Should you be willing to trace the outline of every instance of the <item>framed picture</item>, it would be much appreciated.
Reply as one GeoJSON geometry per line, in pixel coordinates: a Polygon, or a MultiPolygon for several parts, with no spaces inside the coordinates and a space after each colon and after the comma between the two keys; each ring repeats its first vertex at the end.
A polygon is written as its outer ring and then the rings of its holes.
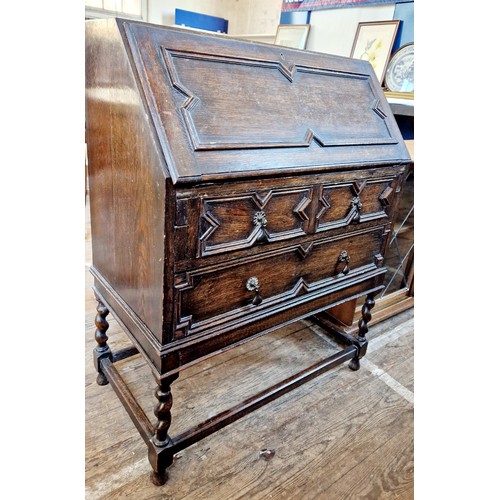
{"type": "Polygon", "coordinates": [[[369,61],[372,65],[378,79],[381,84],[384,80],[386,70],[391,54],[392,49],[399,25],[400,20],[392,20],[388,21],[362,22],[358,25],[350,57],[369,61]]]}
{"type": "Polygon", "coordinates": [[[275,44],[298,49],[305,49],[306,46],[310,28],[310,24],[300,25],[290,25],[279,25],[277,29],[275,40],[275,44]]]}

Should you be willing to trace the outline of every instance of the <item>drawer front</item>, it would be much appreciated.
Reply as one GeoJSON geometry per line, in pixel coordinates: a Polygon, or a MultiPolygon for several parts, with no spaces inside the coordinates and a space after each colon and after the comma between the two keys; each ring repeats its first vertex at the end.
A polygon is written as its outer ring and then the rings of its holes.
{"type": "Polygon", "coordinates": [[[336,234],[353,231],[365,226],[372,226],[389,222],[397,195],[400,190],[403,169],[399,167],[389,167],[380,172],[371,170],[281,179],[252,181],[218,186],[214,185],[178,192],[175,222],[175,255],[178,271],[199,266],[199,259],[205,260],[207,266],[228,258],[241,258],[250,249],[253,254],[267,252],[293,243],[304,243],[317,235],[328,236],[327,231],[336,234]]]}
{"type": "Polygon", "coordinates": [[[319,197],[319,206],[316,215],[316,232],[320,232],[379,219],[387,219],[395,194],[398,190],[398,179],[390,178],[363,180],[345,183],[326,183],[321,186],[319,197]]]}
{"type": "Polygon", "coordinates": [[[201,218],[199,254],[202,256],[252,247],[256,242],[272,242],[285,240],[293,237],[306,235],[308,231],[309,216],[308,209],[312,199],[313,191],[311,186],[292,189],[279,189],[261,193],[253,191],[233,196],[210,198],[204,198],[201,218]]]}
{"type": "Polygon", "coordinates": [[[339,287],[347,286],[362,275],[374,270],[382,264],[382,250],[388,231],[384,225],[337,237],[317,239],[304,246],[299,244],[248,259],[244,259],[189,272],[178,273],[175,277],[176,299],[176,324],[175,339],[212,329],[218,325],[223,326],[249,315],[259,317],[318,297],[339,287]]]}

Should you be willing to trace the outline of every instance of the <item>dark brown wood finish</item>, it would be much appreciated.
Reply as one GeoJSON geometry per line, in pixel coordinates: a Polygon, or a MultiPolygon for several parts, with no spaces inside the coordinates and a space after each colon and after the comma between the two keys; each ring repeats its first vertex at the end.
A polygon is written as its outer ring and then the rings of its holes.
{"type": "Polygon", "coordinates": [[[244,183],[228,183],[223,186],[202,186],[195,189],[178,189],[175,232],[177,268],[202,265],[195,258],[204,258],[204,264],[255,253],[275,248],[288,246],[292,242],[300,241],[308,244],[320,233],[340,234],[357,229],[358,224],[370,225],[388,223],[392,216],[394,195],[403,172],[404,167],[387,167],[345,173],[313,175],[275,179],[262,179],[244,183]],[[218,259],[210,256],[230,252],[232,256],[222,256],[218,259]],[[290,187],[283,188],[283,183],[290,187]]]}
{"type": "Polygon", "coordinates": [[[172,448],[171,452],[175,453],[181,450],[207,436],[253,411],[287,393],[323,373],[343,363],[348,360],[352,360],[357,354],[357,348],[351,347],[333,355],[294,375],[251,397],[230,409],[213,417],[193,428],[175,437],[172,441],[172,448]]]}
{"type": "MultiPolygon", "coordinates": [[[[141,97],[125,47],[114,22],[87,22],[86,71],[87,88],[86,95],[86,122],[88,143],[90,204],[92,225],[93,267],[100,272],[126,304],[139,315],[154,337],[161,342],[163,321],[162,307],[163,287],[165,211],[165,184],[168,174],[163,159],[159,153],[148,118],[144,111],[141,97]]],[[[100,288],[98,280],[95,287],[100,288]]]]}
{"type": "MultiPolygon", "coordinates": [[[[86,124],[88,147],[89,195],[91,210],[94,289],[98,302],[95,360],[99,384],[111,383],[148,446],[154,484],[163,484],[174,451],[197,441],[325,370],[351,359],[351,368],[356,369],[367,348],[366,333],[374,295],[381,290],[385,271],[383,260],[403,176],[410,160],[389,107],[368,62],[332,56],[121,20],[113,19],[86,22],[86,124]],[[171,385],[181,370],[287,324],[339,306],[343,312],[368,293],[357,335],[338,337],[346,347],[341,353],[275,386],[175,439],[168,436],[172,402],[171,385]],[[131,394],[112,363],[139,352],[148,361],[157,382],[156,424],[151,424],[131,394]],[[109,311],[133,342],[133,347],[113,353],[108,345],[106,317],[109,311]]],[[[329,320],[320,324],[328,331],[329,320]]]]}
{"type": "Polygon", "coordinates": [[[97,345],[94,349],[94,364],[98,373],[96,381],[98,385],[107,385],[108,381],[101,368],[102,360],[106,358],[112,359],[112,353],[107,343],[108,338],[106,333],[109,328],[109,324],[106,318],[109,314],[109,310],[98,297],[97,299],[97,313],[95,319],[96,330],[95,333],[95,338],[97,345]]]}
{"type": "Polygon", "coordinates": [[[370,66],[367,62],[278,47],[237,41],[218,36],[201,36],[185,30],[170,30],[133,23],[125,23],[121,25],[131,49],[140,79],[174,182],[183,182],[208,179],[224,179],[246,175],[254,177],[267,173],[305,172],[312,166],[331,170],[333,166],[379,164],[409,158],[390,110],[370,66]],[[178,113],[168,113],[175,108],[178,113]]]}
{"type": "Polygon", "coordinates": [[[362,309],[362,316],[358,323],[358,335],[355,343],[358,348],[357,354],[351,361],[349,364],[349,368],[353,370],[358,370],[360,366],[360,358],[366,354],[367,344],[366,334],[368,331],[368,324],[371,319],[371,310],[375,304],[374,298],[375,294],[371,291],[367,296],[367,297],[362,309]]]}
{"type": "Polygon", "coordinates": [[[354,233],[350,233],[348,237],[330,238],[312,241],[305,248],[301,245],[293,245],[287,248],[269,252],[249,259],[242,259],[176,275],[175,287],[178,291],[176,302],[178,306],[176,339],[202,330],[211,329],[216,322],[221,324],[241,316],[260,315],[268,308],[277,306],[288,307],[287,302],[303,300],[309,295],[313,297],[353,280],[368,271],[377,269],[382,260],[378,258],[386,235],[385,227],[378,227],[354,233]],[[254,307],[253,294],[248,290],[247,283],[253,276],[260,284],[260,294],[263,299],[258,309],[254,307]],[[224,291],[224,302],[213,301],[214,296],[219,296],[218,288],[224,291]],[[350,257],[349,268],[341,261],[343,252],[350,257]]]}
{"type": "MultiPolygon", "coordinates": [[[[372,316],[371,325],[377,324],[414,306],[414,287],[413,210],[414,203],[413,196],[413,171],[414,165],[412,164],[404,176],[403,191],[398,203],[398,207],[391,207],[395,230],[390,239],[389,248],[386,254],[385,261],[390,271],[386,274],[385,281],[386,287],[378,298],[376,304],[371,312],[372,316]]],[[[357,323],[362,314],[363,303],[359,300],[348,309],[343,306],[336,306],[331,314],[332,325],[337,329],[352,335],[357,329],[357,323]]],[[[405,141],[409,146],[409,150],[413,151],[413,141],[405,141]]]]}

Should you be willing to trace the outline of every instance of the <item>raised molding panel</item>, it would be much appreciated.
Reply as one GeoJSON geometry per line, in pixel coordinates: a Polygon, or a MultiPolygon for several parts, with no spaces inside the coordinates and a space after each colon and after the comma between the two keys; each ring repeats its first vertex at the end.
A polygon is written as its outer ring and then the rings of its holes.
{"type": "Polygon", "coordinates": [[[374,92],[369,75],[322,69],[297,65],[284,59],[274,62],[257,59],[216,56],[198,53],[169,50],[163,46],[165,65],[172,86],[183,96],[179,108],[194,151],[236,149],[309,147],[314,139],[322,147],[395,144],[398,140],[392,136],[385,122],[386,116],[374,92]],[[280,114],[280,127],[274,126],[274,119],[282,106],[280,94],[288,93],[287,112],[280,114]],[[254,118],[249,122],[248,114],[251,110],[254,118]]]}
{"type": "Polygon", "coordinates": [[[307,210],[312,201],[313,191],[311,187],[303,188],[261,192],[245,193],[240,195],[217,198],[207,198],[203,200],[203,210],[200,220],[199,256],[202,256],[248,248],[259,242],[268,243],[306,235],[308,231],[309,216],[307,210]]]}
{"type": "Polygon", "coordinates": [[[175,338],[181,338],[201,331],[208,321],[221,326],[251,312],[265,311],[284,302],[293,300],[300,296],[303,301],[311,294],[311,299],[319,294],[331,292],[332,288],[377,268],[381,263],[378,258],[386,236],[386,225],[372,227],[366,227],[345,235],[336,235],[316,240],[306,244],[298,244],[237,261],[231,261],[177,274],[175,278],[175,286],[177,298],[175,338]],[[260,283],[260,293],[263,299],[262,303],[256,306],[252,304],[253,295],[245,287],[247,280],[254,275],[260,283]],[[350,256],[350,272],[345,275],[339,275],[337,268],[338,257],[345,250],[350,256]],[[227,299],[223,302],[213,301],[218,289],[225,289],[227,299]]]}
{"type": "Polygon", "coordinates": [[[387,217],[394,191],[394,186],[398,183],[398,179],[379,179],[371,181],[364,179],[347,184],[322,185],[316,217],[317,231],[324,231],[347,226],[354,223],[360,223],[387,217]]]}

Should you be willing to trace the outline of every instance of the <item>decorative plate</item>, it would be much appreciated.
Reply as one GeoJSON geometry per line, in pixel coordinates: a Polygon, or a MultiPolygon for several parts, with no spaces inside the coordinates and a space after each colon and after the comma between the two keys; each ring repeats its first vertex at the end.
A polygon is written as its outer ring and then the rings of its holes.
{"type": "Polygon", "coordinates": [[[409,43],[398,49],[393,55],[388,65],[385,78],[385,84],[390,91],[397,92],[414,92],[414,43],[409,43]]]}

